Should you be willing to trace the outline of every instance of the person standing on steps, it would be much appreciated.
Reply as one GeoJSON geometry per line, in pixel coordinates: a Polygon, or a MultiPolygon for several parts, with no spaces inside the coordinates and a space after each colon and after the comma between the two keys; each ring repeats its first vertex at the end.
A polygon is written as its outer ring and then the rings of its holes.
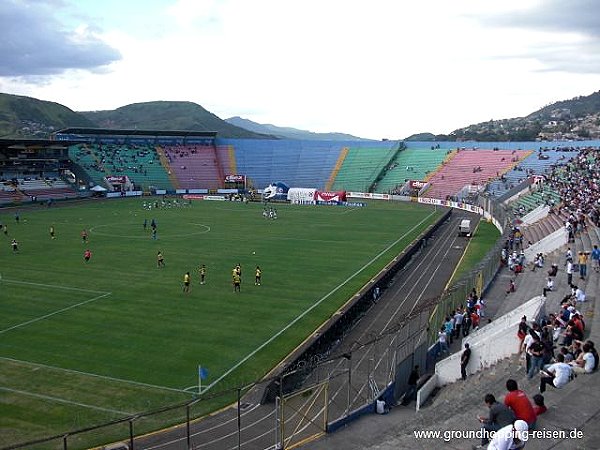
{"type": "Polygon", "coordinates": [[[470,346],[467,342],[464,345],[465,348],[461,356],[460,367],[462,380],[466,380],[467,376],[466,369],[468,365],[471,355],[471,351],[470,346]]]}

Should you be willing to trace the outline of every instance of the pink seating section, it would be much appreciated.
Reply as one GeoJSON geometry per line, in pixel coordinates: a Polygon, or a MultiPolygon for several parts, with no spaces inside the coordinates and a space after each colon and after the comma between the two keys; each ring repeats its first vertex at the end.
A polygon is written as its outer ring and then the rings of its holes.
{"type": "Polygon", "coordinates": [[[443,165],[429,180],[431,186],[424,195],[427,197],[445,199],[449,196],[454,196],[466,185],[484,185],[492,179],[501,175],[527,156],[530,152],[521,150],[497,150],[475,149],[460,149],[457,154],[443,165]]]}
{"type": "Polygon", "coordinates": [[[165,153],[170,165],[170,169],[178,180],[180,189],[190,189],[200,187],[210,189],[216,189],[222,186],[223,178],[217,158],[216,152],[214,146],[192,145],[187,145],[183,146],[164,146],[165,153]]]}
{"type": "Polygon", "coordinates": [[[22,198],[21,197],[18,193],[13,190],[0,190],[0,204],[5,203],[9,203],[14,201],[18,201],[22,198]]]}
{"type": "Polygon", "coordinates": [[[60,188],[55,188],[39,189],[23,191],[30,196],[35,196],[37,200],[43,200],[54,199],[56,200],[68,198],[76,198],[77,194],[75,190],[69,187],[58,187],[60,188]]]}

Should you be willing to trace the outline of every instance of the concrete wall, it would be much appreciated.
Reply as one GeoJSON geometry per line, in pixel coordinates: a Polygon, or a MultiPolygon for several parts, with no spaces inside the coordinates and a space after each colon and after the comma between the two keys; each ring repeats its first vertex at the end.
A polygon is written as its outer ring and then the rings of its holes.
{"type": "Polygon", "coordinates": [[[550,207],[545,205],[541,205],[536,208],[527,214],[522,218],[522,222],[526,225],[530,225],[546,217],[549,213],[550,207]]]}
{"type": "Polygon", "coordinates": [[[429,397],[433,391],[438,385],[438,376],[434,373],[429,379],[417,392],[416,407],[416,411],[419,411],[421,407],[429,397]]]}
{"type": "Polygon", "coordinates": [[[524,250],[526,261],[532,262],[536,254],[541,253],[547,254],[556,250],[567,243],[568,238],[568,234],[565,228],[562,227],[524,250]]]}
{"type": "MultiPolygon", "coordinates": [[[[489,367],[497,362],[518,352],[519,342],[517,335],[518,325],[522,316],[527,316],[528,321],[536,320],[545,313],[545,297],[537,296],[505,315],[497,319],[491,323],[472,333],[463,340],[463,348],[465,343],[469,343],[472,351],[470,360],[467,370],[467,374],[471,374],[489,367]]],[[[460,366],[462,350],[436,363],[435,372],[437,376],[437,386],[441,386],[461,379],[460,366]]]]}

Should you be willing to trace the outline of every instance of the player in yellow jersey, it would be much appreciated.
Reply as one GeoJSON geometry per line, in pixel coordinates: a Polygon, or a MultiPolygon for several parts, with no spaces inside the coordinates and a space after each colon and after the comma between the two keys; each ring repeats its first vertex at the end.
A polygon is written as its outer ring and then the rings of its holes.
{"type": "Polygon", "coordinates": [[[191,282],[190,272],[186,272],[186,273],[183,278],[183,292],[186,293],[190,293],[190,280],[191,282]]]}
{"type": "Polygon", "coordinates": [[[255,275],[255,285],[260,286],[261,284],[261,278],[262,272],[259,266],[256,266],[255,275]]]}
{"type": "Polygon", "coordinates": [[[232,276],[233,288],[234,292],[241,292],[241,277],[238,272],[234,269],[232,276]]]}

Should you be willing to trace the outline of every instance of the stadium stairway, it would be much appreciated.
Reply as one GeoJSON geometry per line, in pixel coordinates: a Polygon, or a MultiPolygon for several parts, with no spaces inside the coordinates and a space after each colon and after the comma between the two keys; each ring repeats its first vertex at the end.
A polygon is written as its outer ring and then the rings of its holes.
{"type": "MultiPolygon", "coordinates": [[[[513,377],[530,398],[538,392],[539,375],[528,381],[525,371],[525,362],[515,354],[482,371],[468,377],[466,381],[460,381],[443,387],[419,412],[415,412],[414,405],[393,407],[387,415],[367,415],[343,429],[301,447],[305,449],[325,450],[331,448],[387,450],[404,448],[419,449],[445,448],[450,449],[470,449],[480,443],[477,438],[461,436],[453,439],[444,439],[444,433],[475,431],[479,429],[478,416],[488,413],[482,398],[488,393],[493,393],[501,402],[506,392],[505,381],[513,377]],[[439,437],[416,438],[414,431],[440,432],[439,437]]],[[[596,373],[589,375],[581,375],[562,389],[549,389],[544,395],[548,411],[537,419],[536,430],[549,433],[544,439],[530,439],[525,447],[529,450],[543,450],[556,448],[575,449],[599,448],[600,435],[600,374],[596,373]],[[562,430],[569,432],[575,428],[584,434],[580,439],[563,439],[556,433],[562,430]]],[[[540,295],[547,276],[546,271],[552,262],[559,264],[559,273],[555,280],[555,290],[548,294],[546,310],[550,312],[558,309],[560,300],[569,292],[564,266],[565,247],[547,256],[545,269],[533,271],[529,269],[516,277],[516,293],[506,294],[506,286],[514,274],[505,268],[501,270],[485,297],[487,301],[486,317],[495,319],[536,295],[540,295]]],[[[590,270],[586,280],[576,280],[586,293],[588,301],[580,306],[586,321],[586,338],[600,343],[600,314],[594,314],[600,289],[600,274],[590,270]]],[[[575,250],[586,249],[600,242],[600,231],[594,228],[576,239],[575,250]]],[[[462,351],[456,341],[451,351],[462,351]]]]}
{"type": "Polygon", "coordinates": [[[179,181],[175,175],[168,160],[162,147],[157,145],[156,150],[159,157],[160,162],[170,181],[172,185],[175,189],[180,189],[179,181]]]}
{"type": "Polygon", "coordinates": [[[329,177],[325,187],[325,191],[331,191],[336,178],[347,156],[349,151],[349,147],[343,147],[338,158],[334,167],[329,177]]]}

